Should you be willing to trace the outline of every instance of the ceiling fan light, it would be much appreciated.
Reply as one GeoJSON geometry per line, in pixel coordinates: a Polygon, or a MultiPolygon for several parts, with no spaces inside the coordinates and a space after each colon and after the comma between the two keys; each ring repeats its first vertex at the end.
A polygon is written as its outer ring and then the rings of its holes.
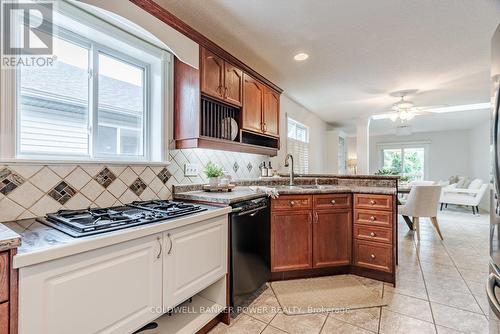
{"type": "Polygon", "coordinates": [[[414,103],[410,101],[402,101],[397,104],[397,105],[399,109],[408,109],[414,107],[414,103]]]}
{"type": "Polygon", "coordinates": [[[409,116],[409,113],[405,110],[401,110],[399,113],[399,118],[402,120],[407,120],[409,116]]]}

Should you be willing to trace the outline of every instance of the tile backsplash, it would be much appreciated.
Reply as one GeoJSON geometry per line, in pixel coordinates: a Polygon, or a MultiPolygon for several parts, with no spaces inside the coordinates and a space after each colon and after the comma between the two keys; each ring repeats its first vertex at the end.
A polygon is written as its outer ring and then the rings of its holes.
{"type": "Polygon", "coordinates": [[[254,178],[260,176],[259,164],[269,158],[265,156],[243,153],[201,149],[170,150],[170,164],[166,166],[133,165],[69,164],[8,164],[0,165],[0,222],[36,217],[62,209],[80,209],[92,206],[102,207],[125,204],[136,200],[171,199],[172,184],[202,183],[207,181],[203,171],[204,167],[209,161],[222,166],[227,173],[236,179],[245,178],[254,178]],[[185,163],[193,163],[198,165],[199,172],[197,176],[184,177],[184,167],[185,163]]]}

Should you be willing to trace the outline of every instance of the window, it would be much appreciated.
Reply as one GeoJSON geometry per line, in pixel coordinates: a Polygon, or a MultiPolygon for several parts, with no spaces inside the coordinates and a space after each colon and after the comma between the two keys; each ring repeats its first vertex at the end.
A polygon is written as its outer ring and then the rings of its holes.
{"type": "Polygon", "coordinates": [[[51,66],[20,66],[17,71],[17,111],[16,158],[41,159],[160,161],[165,158],[165,109],[167,105],[164,100],[168,95],[168,65],[170,54],[119,29],[73,6],[61,4],[54,16],[53,52],[56,59],[51,66]]]}
{"type": "Polygon", "coordinates": [[[409,181],[417,181],[425,179],[427,145],[417,144],[395,144],[391,145],[385,145],[381,147],[381,167],[386,172],[396,175],[400,175],[409,181]]]}
{"type": "Polygon", "coordinates": [[[309,167],[308,160],[309,162],[309,128],[302,124],[288,117],[288,129],[287,152],[290,153],[294,158],[294,172],[301,174],[305,174],[308,173],[309,167]]]}

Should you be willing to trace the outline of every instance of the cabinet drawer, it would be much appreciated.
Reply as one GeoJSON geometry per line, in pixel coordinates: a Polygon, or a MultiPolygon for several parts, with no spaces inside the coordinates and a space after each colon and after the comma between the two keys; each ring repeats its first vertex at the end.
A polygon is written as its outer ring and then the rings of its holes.
{"type": "Polygon", "coordinates": [[[272,210],[287,210],[308,209],[312,209],[312,196],[308,195],[288,195],[286,196],[281,196],[277,199],[272,199],[272,210]]]}
{"type": "Polygon", "coordinates": [[[333,209],[337,208],[340,209],[351,208],[351,194],[326,194],[324,195],[313,195],[313,203],[314,209],[333,209]]]}
{"type": "Polygon", "coordinates": [[[377,270],[388,272],[392,272],[392,245],[386,244],[367,241],[355,240],[355,265],[372,269],[377,270]]]}
{"type": "Polygon", "coordinates": [[[7,301],[9,298],[9,252],[4,252],[0,253],[0,303],[7,301]]]}
{"type": "Polygon", "coordinates": [[[392,229],[388,228],[379,227],[355,224],[354,229],[354,238],[360,239],[380,242],[392,244],[392,229]]]}
{"type": "Polygon", "coordinates": [[[383,211],[367,210],[361,210],[357,209],[359,210],[354,210],[354,224],[365,224],[373,226],[392,227],[393,216],[392,212],[383,211]]]}
{"type": "Polygon", "coordinates": [[[393,197],[390,195],[385,195],[363,194],[354,194],[354,204],[355,208],[366,209],[382,210],[393,211],[393,197]]]}

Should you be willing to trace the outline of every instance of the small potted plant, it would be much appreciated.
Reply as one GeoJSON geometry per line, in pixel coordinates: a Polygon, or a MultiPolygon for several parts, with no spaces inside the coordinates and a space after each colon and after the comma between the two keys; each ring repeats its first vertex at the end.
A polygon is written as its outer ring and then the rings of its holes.
{"type": "Polygon", "coordinates": [[[215,164],[211,162],[209,162],[205,167],[204,171],[209,180],[209,184],[212,186],[216,186],[219,184],[220,178],[220,177],[224,175],[223,169],[215,164]]]}

